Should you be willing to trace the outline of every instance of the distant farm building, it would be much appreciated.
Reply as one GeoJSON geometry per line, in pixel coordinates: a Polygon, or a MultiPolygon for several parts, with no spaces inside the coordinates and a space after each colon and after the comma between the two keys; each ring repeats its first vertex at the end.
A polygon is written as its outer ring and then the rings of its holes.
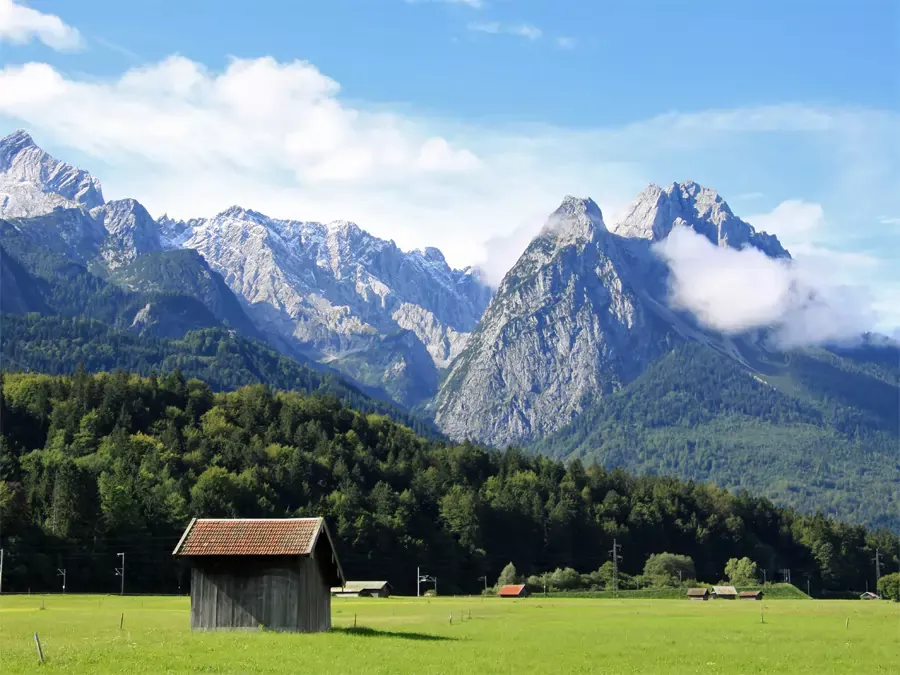
{"type": "Polygon", "coordinates": [[[739,599],[746,600],[763,600],[763,591],[745,591],[739,593],[739,599]]]}
{"type": "Polygon", "coordinates": [[[716,599],[728,599],[733,600],[739,597],[737,590],[734,586],[714,586],[712,592],[712,597],[716,599]]]}
{"type": "Polygon", "coordinates": [[[322,518],[268,519],[195,519],[188,526],[174,552],[175,557],[187,560],[191,566],[191,629],[196,630],[243,630],[264,628],[279,631],[308,632],[325,631],[331,629],[331,587],[344,585],[344,578],[328,528],[322,518]]]}
{"type": "Polygon", "coordinates": [[[501,587],[498,593],[499,597],[509,598],[526,597],[530,594],[523,583],[522,585],[505,585],[501,587]]]}
{"type": "Polygon", "coordinates": [[[392,593],[392,588],[388,581],[348,581],[341,587],[335,587],[331,589],[331,595],[338,597],[389,597],[392,593]]]}
{"type": "Polygon", "coordinates": [[[703,601],[708,601],[710,598],[710,593],[708,588],[690,588],[687,592],[687,597],[692,600],[703,601]]]}
{"type": "Polygon", "coordinates": [[[878,600],[881,598],[876,594],[868,591],[860,595],[860,599],[865,600],[878,600]]]}

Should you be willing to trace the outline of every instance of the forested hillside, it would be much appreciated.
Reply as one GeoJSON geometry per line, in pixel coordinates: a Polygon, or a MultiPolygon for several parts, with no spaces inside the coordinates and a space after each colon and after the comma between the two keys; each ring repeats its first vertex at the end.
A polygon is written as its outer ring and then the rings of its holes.
{"type": "Polygon", "coordinates": [[[155,338],[117,330],[99,322],[60,317],[32,315],[2,315],[2,340],[0,348],[6,367],[13,370],[27,370],[53,374],[72,374],[80,367],[90,372],[125,370],[144,375],[179,370],[187,377],[201,378],[215,391],[230,390],[249,384],[264,383],[276,388],[309,393],[315,392],[335,395],[345,404],[362,411],[382,413],[426,436],[434,436],[438,433],[431,422],[412,415],[390,402],[376,398],[348,383],[344,376],[324,370],[317,370],[280,355],[263,343],[243,338],[228,329],[216,328],[189,332],[179,339],[155,338]]]}
{"type": "Polygon", "coordinates": [[[57,567],[67,568],[69,590],[117,590],[116,553],[127,553],[127,591],[175,591],[186,582],[185,570],[172,562],[171,552],[190,516],[326,516],[333,530],[348,577],[387,578],[400,593],[414,590],[416,566],[439,579],[442,593],[479,590],[484,573],[493,580],[510,560],[523,575],[566,566],[588,573],[605,563],[614,536],[623,547],[623,571],[638,574],[650,554],[665,551],[691,556],[700,579],[718,581],[729,558],[749,556],[774,580],[777,569],[791,568],[794,580],[810,578],[813,590],[863,588],[874,573],[871,561],[878,546],[888,569],[896,569],[896,536],[778,508],[767,500],[699,484],[658,477],[634,478],[622,471],[529,456],[514,450],[503,453],[424,439],[384,417],[360,413],[344,407],[334,398],[275,392],[262,384],[218,395],[198,379],[185,380],[179,372],[145,378],[127,373],[90,375],[80,371],[73,376],[6,374],[0,400],[0,526],[5,553],[4,590],[55,589],[57,567]]]}
{"type": "Polygon", "coordinates": [[[805,510],[817,509],[857,521],[900,528],[900,387],[900,362],[896,348],[871,346],[838,354],[822,350],[785,355],[780,363],[757,364],[761,374],[753,375],[734,361],[700,345],[687,343],[676,347],[620,392],[601,400],[559,432],[534,447],[557,458],[579,458],[640,473],[658,473],[711,482],[733,489],[744,489],[805,510]]]}

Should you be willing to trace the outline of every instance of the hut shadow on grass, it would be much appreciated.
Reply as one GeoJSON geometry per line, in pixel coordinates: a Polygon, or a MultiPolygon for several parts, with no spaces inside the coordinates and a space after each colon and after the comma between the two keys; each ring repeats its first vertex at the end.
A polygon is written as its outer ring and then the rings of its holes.
{"type": "Polygon", "coordinates": [[[391,631],[374,629],[368,627],[360,626],[358,627],[332,627],[332,632],[356,636],[367,637],[397,638],[418,641],[455,641],[457,638],[413,632],[391,631]]]}

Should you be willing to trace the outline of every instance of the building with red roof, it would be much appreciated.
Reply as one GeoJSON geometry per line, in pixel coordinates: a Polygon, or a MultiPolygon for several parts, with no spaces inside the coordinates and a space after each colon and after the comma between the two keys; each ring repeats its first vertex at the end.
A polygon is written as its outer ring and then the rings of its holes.
{"type": "Polygon", "coordinates": [[[519,585],[505,585],[501,587],[498,593],[498,597],[512,598],[523,597],[527,597],[529,594],[524,584],[519,585]]]}
{"type": "Polygon", "coordinates": [[[323,518],[263,519],[195,519],[188,526],[173,553],[174,557],[187,560],[191,567],[191,626],[193,630],[242,630],[263,628],[280,631],[309,632],[325,631],[331,628],[331,586],[344,586],[345,580],[330,533],[323,518]]]}

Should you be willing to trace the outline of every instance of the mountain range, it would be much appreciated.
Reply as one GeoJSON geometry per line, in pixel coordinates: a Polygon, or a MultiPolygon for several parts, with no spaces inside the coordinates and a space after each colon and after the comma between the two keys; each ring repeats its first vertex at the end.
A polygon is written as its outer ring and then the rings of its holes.
{"type": "Polygon", "coordinates": [[[14,366],[64,372],[76,366],[66,351],[76,350],[93,367],[115,367],[116,361],[96,343],[116,339],[133,363],[217,370],[221,387],[259,380],[290,388],[287,370],[346,380],[357,401],[380,401],[370,407],[437,426],[447,437],[497,446],[517,445],[565,459],[581,458],[642,472],[671,473],[770,495],[781,501],[875,523],[898,524],[900,472],[897,455],[900,397],[900,354],[896,346],[868,336],[853,348],[778,349],[763,331],[727,336],[709,329],[670,302],[670,269],[656,249],[675,229],[689,230],[720,249],[754,249],[770,259],[790,261],[791,256],[774,235],[758,231],[735,215],[717,192],[689,181],[645,188],[618,222],[607,225],[597,204],[587,198],[566,197],[495,290],[477,268],[453,269],[437,249],[405,251],[345,220],[328,223],[275,219],[236,205],[211,218],[155,219],[134,199],[105,201],[98,179],[43,152],[23,130],[0,140],[0,306],[12,331],[4,330],[3,355],[14,366]]]}

